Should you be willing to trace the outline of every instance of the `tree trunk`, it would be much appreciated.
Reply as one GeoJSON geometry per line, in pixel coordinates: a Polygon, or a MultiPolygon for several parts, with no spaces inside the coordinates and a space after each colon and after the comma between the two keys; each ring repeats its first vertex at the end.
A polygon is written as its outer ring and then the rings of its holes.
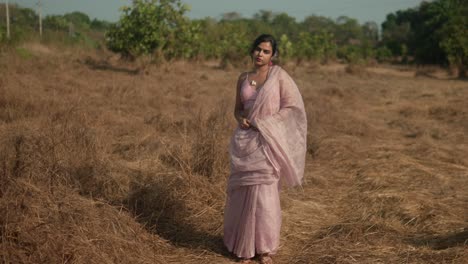
{"type": "Polygon", "coordinates": [[[458,77],[462,79],[468,78],[467,77],[467,69],[465,64],[464,63],[460,63],[458,66],[458,77]]]}
{"type": "Polygon", "coordinates": [[[39,15],[39,32],[41,40],[42,38],[42,4],[40,0],[39,2],[38,7],[39,11],[38,9],[39,13],[38,11],[39,15]]]}
{"type": "Polygon", "coordinates": [[[7,33],[7,38],[9,41],[10,37],[10,26],[9,9],[9,5],[8,0],[6,0],[6,5],[5,3],[6,11],[6,17],[7,33]]]}

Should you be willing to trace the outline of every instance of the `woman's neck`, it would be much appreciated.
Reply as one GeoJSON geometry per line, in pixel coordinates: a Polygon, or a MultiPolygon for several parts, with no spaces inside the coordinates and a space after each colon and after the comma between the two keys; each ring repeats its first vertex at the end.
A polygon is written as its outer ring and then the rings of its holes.
{"type": "Polygon", "coordinates": [[[263,74],[268,72],[269,70],[269,66],[270,65],[266,64],[255,68],[255,72],[258,74],[263,74]]]}

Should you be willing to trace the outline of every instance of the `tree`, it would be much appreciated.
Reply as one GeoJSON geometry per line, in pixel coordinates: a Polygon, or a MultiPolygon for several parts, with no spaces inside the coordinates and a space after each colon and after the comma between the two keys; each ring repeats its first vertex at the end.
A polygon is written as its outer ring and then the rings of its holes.
{"type": "Polygon", "coordinates": [[[383,44],[392,50],[393,54],[398,55],[413,55],[417,63],[433,63],[443,65],[449,64],[458,68],[461,76],[465,75],[468,62],[468,0],[436,0],[429,2],[422,2],[418,8],[413,8],[405,10],[401,10],[387,16],[386,21],[382,24],[383,36],[383,44]]]}
{"type": "Polygon", "coordinates": [[[379,29],[377,23],[373,22],[365,22],[363,26],[362,25],[363,37],[374,44],[377,43],[379,34],[379,29]]]}
{"type": "Polygon", "coordinates": [[[325,62],[329,59],[335,57],[336,53],[336,46],[333,34],[324,30],[312,34],[307,32],[301,32],[299,35],[299,39],[296,45],[296,49],[297,51],[295,55],[299,58],[313,59],[317,59],[325,62]]]}
{"type": "Polygon", "coordinates": [[[254,19],[257,20],[267,23],[271,23],[273,19],[274,15],[272,11],[268,10],[261,10],[255,14],[254,15],[254,19]]]}
{"type": "Polygon", "coordinates": [[[301,25],[302,30],[312,33],[316,32],[325,31],[332,33],[335,33],[337,25],[335,23],[332,19],[321,16],[312,15],[305,18],[301,25]]]}
{"type": "Polygon", "coordinates": [[[281,13],[276,15],[275,15],[272,21],[271,22],[272,29],[274,30],[274,35],[277,36],[287,35],[293,40],[297,38],[299,28],[294,17],[289,16],[287,13],[281,13]]]}
{"type": "Polygon", "coordinates": [[[386,46],[382,46],[382,47],[377,48],[376,53],[376,58],[379,62],[383,62],[387,61],[392,57],[392,53],[390,49],[389,50],[386,46]]]}
{"type": "Polygon", "coordinates": [[[218,34],[217,39],[213,39],[213,45],[218,47],[218,57],[221,57],[222,61],[222,64],[235,63],[244,59],[248,54],[249,47],[251,38],[249,38],[248,25],[245,21],[239,20],[241,21],[232,21],[222,22],[218,25],[220,26],[218,34]]]}
{"type": "Polygon", "coordinates": [[[129,57],[135,57],[144,54],[148,54],[153,55],[157,53],[164,55],[167,59],[181,54],[183,50],[190,46],[192,42],[190,29],[192,29],[188,19],[183,14],[189,10],[187,5],[183,4],[178,0],[134,0],[132,7],[126,6],[121,8],[122,14],[119,21],[109,29],[106,35],[107,46],[113,51],[121,53],[129,57]]]}
{"type": "Polygon", "coordinates": [[[411,31],[411,25],[409,21],[401,21],[398,15],[402,13],[396,14],[392,13],[386,16],[386,20],[382,24],[382,41],[385,46],[391,51],[393,55],[402,55],[403,53],[402,48],[402,44],[408,44],[410,39],[411,31]]]}
{"type": "Polygon", "coordinates": [[[91,21],[91,20],[88,15],[81,12],[76,11],[74,12],[65,14],[64,17],[67,21],[72,23],[75,26],[82,29],[87,29],[90,27],[91,21]]]}
{"type": "Polygon", "coordinates": [[[466,77],[466,68],[468,64],[468,1],[464,0],[441,0],[433,3],[428,10],[432,18],[428,21],[428,25],[436,28],[435,32],[438,39],[440,48],[446,53],[448,63],[458,68],[459,77],[466,77]]]}
{"type": "Polygon", "coordinates": [[[68,23],[68,22],[63,16],[59,15],[50,15],[46,16],[43,22],[44,26],[44,28],[49,29],[51,29],[55,31],[67,31],[69,26],[68,23]]]}
{"type": "Polygon", "coordinates": [[[111,23],[106,21],[97,19],[96,18],[92,20],[90,24],[90,28],[94,30],[101,31],[109,29],[111,25],[111,23]]]}
{"type": "Polygon", "coordinates": [[[339,16],[336,21],[336,26],[337,24],[335,35],[336,33],[337,42],[340,44],[347,44],[351,42],[361,41],[362,37],[362,29],[357,20],[344,16],[339,16]]]}
{"type": "Polygon", "coordinates": [[[279,41],[279,47],[278,47],[281,53],[281,58],[285,61],[289,60],[292,57],[293,53],[293,45],[286,34],[282,34],[279,41]]]}

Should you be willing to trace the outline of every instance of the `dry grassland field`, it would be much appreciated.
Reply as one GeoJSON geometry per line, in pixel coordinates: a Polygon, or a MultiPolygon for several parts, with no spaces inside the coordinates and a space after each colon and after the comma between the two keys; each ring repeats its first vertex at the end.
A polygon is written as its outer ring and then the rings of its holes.
{"type": "MultiPolygon", "coordinates": [[[[0,56],[0,262],[7,263],[230,263],[236,262],[222,246],[222,230],[226,180],[229,174],[228,142],[236,123],[233,116],[235,84],[241,69],[236,67],[220,68],[217,62],[176,62],[157,65],[123,62],[111,54],[98,54],[74,49],[60,50],[35,44],[3,52],[0,56]]],[[[289,64],[283,66],[297,82],[304,99],[308,116],[308,151],[303,189],[281,190],[283,217],[280,249],[273,261],[281,263],[468,263],[468,81],[449,78],[442,70],[392,66],[352,67],[335,63],[326,65],[306,63],[300,66],[289,64]]]]}

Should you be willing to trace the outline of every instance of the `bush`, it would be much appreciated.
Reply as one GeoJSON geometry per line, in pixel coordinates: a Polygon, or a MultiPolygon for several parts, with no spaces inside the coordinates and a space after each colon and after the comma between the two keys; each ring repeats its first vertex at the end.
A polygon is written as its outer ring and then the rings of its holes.
{"type": "Polygon", "coordinates": [[[63,16],[57,15],[52,15],[46,17],[43,22],[44,28],[56,31],[67,31],[69,28],[69,23],[63,16]]]}
{"type": "Polygon", "coordinates": [[[299,39],[297,43],[297,51],[295,55],[300,58],[313,59],[324,61],[334,58],[336,55],[336,46],[333,34],[326,31],[320,31],[313,34],[306,32],[301,32],[299,35],[299,39]]]}
{"type": "Polygon", "coordinates": [[[282,34],[279,41],[279,49],[282,53],[281,52],[281,57],[285,62],[293,56],[293,45],[286,34],[282,34]]]}
{"type": "Polygon", "coordinates": [[[349,63],[355,63],[359,62],[362,58],[362,55],[360,50],[358,46],[352,45],[347,45],[339,48],[337,52],[337,57],[344,60],[349,63]]]}
{"type": "Polygon", "coordinates": [[[379,62],[381,62],[388,61],[393,55],[390,49],[385,46],[381,47],[379,47],[376,52],[376,57],[379,62]]]}
{"type": "Polygon", "coordinates": [[[183,15],[189,8],[178,0],[135,0],[131,7],[126,6],[122,8],[123,14],[117,24],[112,25],[106,35],[107,45],[110,50],[120,53],[131,58],[146,54],[162,54],[168,58],[177,57],[188,57],[192,55],[191,45],[193,42],[196,28],[192,27],[188,19],[183,15]]]}

